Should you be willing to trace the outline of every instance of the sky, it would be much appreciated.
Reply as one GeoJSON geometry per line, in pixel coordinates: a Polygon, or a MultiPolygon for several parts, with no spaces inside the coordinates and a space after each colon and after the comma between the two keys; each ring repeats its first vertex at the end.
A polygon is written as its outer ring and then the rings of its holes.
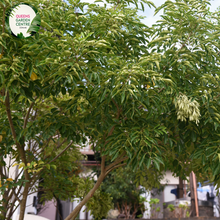
{"type": "MultiPolygon", "coordinates": [[[[154,17],[154,9],[152,8],[146,7],[144,12],[139,12],[139,14],[144,16],[146,17],[142,22],[149,26],[152,26],[152,24],[155,24],[157,20],[160,20],[160,15],[162,14],[162,10],[156,15],[154,17]]],[[[216,10],[220,5],[220,0],[211,0],[210,2],[211,4],[210,9],[212,12],[216,11],[216,10]]],[[[166,1],[164,0],[151,0],[157,7],[161,5],[166,1]]]]}
{"type": "MultiPolygon", "coordinates": [[[[157,20],[160,20],[160,16],[162,13],[162,9],[155,17],[154,14],[154,7],[150,8],[146,5],[144,13],[143,11],[141,11],[137,14],[147,17],[141,21],[148,26],[151,26],[156,23],[157,20]]],[[[210,9],[213,13],[220,5],[220,0],[211,0],[210,2],[211,4],[210,9]]],[[[151,0],[157,7],[163,4],[166,0],[151,0]]],[[[93,0],[82,0],[83,2],[87,2],[92,3],[95,1],[93,0]]]]}

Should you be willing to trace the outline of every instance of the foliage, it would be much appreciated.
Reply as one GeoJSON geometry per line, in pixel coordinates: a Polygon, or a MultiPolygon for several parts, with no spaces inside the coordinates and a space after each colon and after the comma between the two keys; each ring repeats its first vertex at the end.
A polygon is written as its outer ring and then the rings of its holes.
{"type": "Polygon", "coordinates": [[[160,207],[156,207],[157,203],[158,205],[160,201],[158,198],[151,198],[149,202],[151,210],[150,209],[151,213],[151,218],[158,218],[158,215],[161,210],[160,211],[160,207]]]}
{"type": "MultiPolygon", "coordinates": [[[[108,212],[112,207],[113,206],[111,194],[104,192],[99,188],[95,192],[86,205],[87,211],[91,211],[91,213],[95,219],[102,219],[107,217],[108,212]]],[[[85,196],[90,191],[93,186],[95,181],[91,177],[91,176],[86,177],[82,177],[81,173],[78,177],[71,176],[72,185],[76,186],[71,190],[74,191],[75,189],[75,192],[70,192],[72,197],[72,200],[78,200],[78,201],[82,200],[85,196]]],[[[67,183],[65,185],[71,189],[71,184],[67,183]]],[[[83,170],[84,174],[87,170],[83,170]]],[[[67,189],[65,193],[69,193],[67,189]]],[[[66,196],[67,197],[68,196],[64,194],[64,196],[66,196]]],[[[64,187],[64,185],[61,186],[64,187]]]]}
{"type": "Polygon", "coordinates": [[[178,208],[177,206],[176,208],[173,204],[169,204],[167,207],[167,208],[170,212],[174,212],[173,213],[172,217],[179,218],[184,218],[188,217],[186,218],[190,217],[191,214],[189,204],[188,206],[188,202],[184,203],[186,204],[179,204],[178,208]]]}
{"type": "MultiPolygon", "coordinates": [[[[73,197],[76,193],[77,189],[81,183],[79,173],[83,171],[83,168],[80,162],[83,158],[82,154],[79,151],[78,147],[74,147],[64,152],[61,156],[57,158],[57,160],[50,164],[50,169],[45,169],[45,171],[41,172],[40,179],[38,186],[40,188],[40,192],[43,192],[41,199],[43,201],[50,201],[54,198],[62,200],[66,200],[73,197]]],[[[51,157],[54,158],[66,147],[65,143],[57,152],[52,151],[52,152],[49,151],[50,147],[47,152],[47,154],[51,154],[51,157]]],[[[48,146],[51,147],[53,146],[48,146]]]]}
{"type": "Polygon", "coordinates": [[[93,215],[94,219],[98,219],[99,220],[107,217],[108,212],[112,207],[113,206],[112,199],[111,195],[108,193],[102,192],[99,188],[94,194],[92,198],[90,199],[86,205],[87,209],[90,210],[91,210],[91,214],[93,215]]]}
{"type": "Polygon", "coordinates": [[[166,207],[168,207],[169,211],[173,212],[175,209],[174,205],[172,204],[170,204],[166,207]]]}
{"type": "MultiPolygon", "coordinates": [[[[61,8],[65,6],[65,3],[61,1],[27,1],[25,2],[37,8],[42,21],[39,33],[28,39],[19,39],[12,36],[8,31],[4,21],[6,13],[12,6],[21,2],[22,1],[1,1],[0,13],[2,20],[0,27],[0,54],[0,124],[0,153],[4,156],[0,158],[1,192],[2,197],[0,205],[3,219],[9,219],[18,206],[14,206],[16,201],[20,204],[20,217],[22,220],[26,204],[26,199],[29,193],[33,192],[39,179],[45,178],[44,185],[47,190],[47,198],[52,198],[52,192],[62,198],[72,197],[74,185],[70,180],[67,181],[65,175],[66,170],[76,169],[77,164],[72,160],[80,160],[79,152],[76,147],[72,147],[73,143],[80,143],[85,141],[85,138],[79,135],[81,129],[74,114],[69,115],[62,112],[62,105],[63,97],[67,92],[72,90],[75,83],[71,82],[73,70],[65,71],[66,67],[66,60],[69,54],[69,47],[64,42],[68,39],[63,35],[66,30],[66,22],[65,17],[61,8]],[[69,194],[65,194],[63,190],[69,190],[70,186],[72,188],[69,194]],[[67,186],[58,192],[58,188],[60,185],[67,186]],[[56,179],[53,185],[50,181],[56,179]],[[6,182],[8,178],[13,181],[6,182]],[[62,156],[56,163],[56,159],[62,156]]],[[[71,178],[75,178],[75,174],[71,174],[71,178]]],[[[76,39],[81,39],[81,36],[76,36],[76,39]]],[[[77,109],[78,103],[75,105],[77,109]]]]}
{"type": "Polygon", "coordinates": [[[160,180],[162,179],[163,175],[152,167],[148,171],[143,173],[138,169],[135,173],[129,168],[123,167],[125,168],[119,168],[111,173],[104,181],[101,187],[103,191],[109,193],[113,199],[114,207],[118,209],[121,214],[124,214],[126,219],[132,217],[130,218],[135,218],[136,213],[139,211],[144,212],[145,208],[144,203],[146,199],[140,195],[145,193],[153,188],[160,187],[160,180]],[[143,187],[139,187],[140,179],[143,187]]]}
{"type": "Polygon", "coordinates": [[[13,193],[11,186],[24,186],[23,198],[20,202],[21,208],[20,220],[24,213],[26,198],[32,185],[40,176],[37,172],[28,172],[28,163],[33,167],[37,163],[35,157],[45,162],[44,169],[50,169],[45,165],[55,158],[51,155],[43,155],[52,149],[47,145],[54,140],[54,150],[59,146],[59,140],[63,139],[70,149],[72,144],[85,142],[85,136],[89,137],[94,150],[101,153],[101,173],[94,186],[67,220],[76,217],[82,204],[86,203],[109,173],[118,167],[128,165],[134,170],[145,167],[149,169],[152,164],[157,170],[169,169],[184,179],[192,171],[213,177],[213,181],[219,184],[219,134],[220,130],[219,113],[220,108],[219,87],[219,14],[212,14],[208,8],[209,1],[201,0],[185,0],[167,1],[155,11],[164,10],[161,20],[151,28],[144,25],[137,13],[138,9],[145,1],[150,7],[154,4],[144,0],[139,3],[135,0],[108,1],[102,6],[70,0],[68,4],[59,0],[29,0],[25,1],[38,9],[41,20],[41,27],[38,34],[28,39],[17,39],[9,34],[4,24],[5,12],[14,4],[20,3],[20,0],[10,1],[2,0],[0,10],[0,16],[3,20],[0,26],[0,86],[1,96],[0,109],[1,159],[1,180],[4,208],[9,210],[8,220],[13,209],[8,209],[8,205],[12,207],[17,197],[10,203],[13,193]],[[22,164],[23,170],[18,177],[6,184],[7,178],[11,178],[7,172],[2,171],[6,165],[4,159],[11,155],[15,163],[22,164]],[[175,105],[181,97],[185,97],[184,109],[188,107],[190,110],[184,110],[184,117],[180,114],[180,105],[175,105]],[[181,116],[186,121],[181,121],[176,117],[181,116]],[[110,165],[104,162],[111,160],[110,165]],[[136,8],[131,7],[132,2],[136,8]]]}
{"type": "Polygon", "coordinates": [[[168,98],[162,100],[161,105],[169,104],[169,111],[161,115],[160,120],[163,125],[166,126],[167,132],[163,137],[163,141],[166,151],[163,151],[166,167],[174,172],[177,176],[181,176],[184,180],[192,169],[197,175],[197,177],[202,179],[199,174],[208,179],[212,179],[212,174],[217,183],[219,176],[219,160],[218,153],[220,124],[219,117],[220,104],[219,93],[219,51],[218,30],[219,14],[211,13],[208,8],[210,3],[208,1],[188,0],[180,1],[167,1],[155,10],[155,14],[163,8],[164,12],[157,24],[153,25],[154,30],[153,39],[149,44],[155,47],[151,49],[163,56],[159,63],[160,71],[162,76],[170,79],[176,85],[169,90],[164,86],[164,91],[168,98]]]}

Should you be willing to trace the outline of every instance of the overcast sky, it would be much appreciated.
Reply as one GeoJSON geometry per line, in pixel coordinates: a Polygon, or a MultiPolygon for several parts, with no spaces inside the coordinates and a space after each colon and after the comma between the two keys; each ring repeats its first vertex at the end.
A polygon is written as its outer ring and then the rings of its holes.
{"type": "MultiPolygon", "coordinates": [[[[152,24],[155,24],[157,20],[160,20],[160,16],[162,13],[162,11],[160,11],[155,17],[154,14],[154,8],[149,8],[147,5],[144,12],[142,11],[139,12],[139,15],[142,15],[146,17],[142,22],[149,26],[152,26],[152,24]]],[[[220,5],[220,0],[211,0],[210,3],[211,3],[210,10],[214,12],[220,5]]],[[[151,0],[157,7],[161,5],[166,1],[164,0],[151,0]]],[[[89,2],[91,3],[95,1],[93,0],[81,0],[85,2],[89,2]]]]}
{"type": "MultiPolygon", "coordinates": [[[[151,26],[151,25],[156,23],[157,20],[160,20],[160,16],[162,13],[162,11],[160,11],[155,17],[154,14],[154,9],[152,8],[146,7],[145,10],[145,12],[140,12],[139,14],[144,16],[146,17],[143,21],[146,25],[151,26]]],[[[211,0],[210,2],[211,4],[210,9],[212,12],[216,11],[216,10],[220,5],[220,0],[211,0]]],[[[166,1],[164,0],[151,0],[157,7],[161,5],[166,1]]]]}

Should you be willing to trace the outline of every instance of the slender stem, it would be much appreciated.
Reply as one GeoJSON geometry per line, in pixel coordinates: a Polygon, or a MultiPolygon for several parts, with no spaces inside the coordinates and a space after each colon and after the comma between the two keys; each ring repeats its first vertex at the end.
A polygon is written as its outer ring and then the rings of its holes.
{"type": "Polygon", "coordinates": [[[28,120],[30,113],[30,112],[33,107],[35,103],[36,102],[32,102],[29,108],[25,117],[24,122],[23,129],[25,129],[27,125],[28,120]]]}
{"type": "Polygon", "coordinates": [[[123,155],[114,162],[106,167],[106,171],[107,171],[113,167],[114,166],[120,163],[121,162],[125,161],[125,160],[129,158],[127,157],[122,157],[125,155],[123,155]]]}
{"type": "Polygon", "coordinates": [[[84,72],[83,75],[88,82],[89,83],[91,84],[93,88],[95,87],[94,83],[91,82],[85,74],[84,72]]]}
{"type": "Polygon", "coordinates": [[[14,198],[13,202],[12,202],[10,207],[8,208],[8,212],[9,211],[7,216],[7,220],[10,220],[11,219],[14,206],[15,202],[16,202],[16,198],[14,198]]]}
{"type": "Polygon", "coordinates": [[[4,178],[7,178],[5,174],[3,172],[3,166],[0,166],[0,177],[2,177],[1,180],[4,176],[4,178]]]}
{"type": "Polygon", "coordinates": [[[120,115],[120,111],[121,113],[119,106],[118,105],[113,98],[111,99],[112,101],[115,105],[117,109],[117,117],[115,118],[119,119],[120,115]]]}
{"type": "Polygon", "coordinates": [[[198,24],[196,24],[190,33],[188,37],[184,43],[182,45],[180,49],[179,51],[178,49],[178,52],[182,50],[185,45],[190,38],[193,32],[196,28],[198,24]]]}
{"type": "Polygon", "coordinates": [[[157,92],[159,93],[163,91],[164,90],[166,89],[164,87],[162,88],[157,92]]]}
{"type": "MultiPolygon", "coordinates": [[[[21,157],[22,162],[26,165],[27,165],[25,152],[24,150],[24,146],[21,146],[16,139],[17,136],[15,130],[13,123],[11,114],[10,103],[9,93],[7,90],[5,102],[6,110],[8,118],[8,119],[10,126],[13,138],[17,146],[19,153],[21,157]]],[[[28,180],[29,180],[29,175],[26,169],[24,172],[25,175],[25,179],[28,180]]]]}
{"type": "Polygon", "coordinates": [[[49,145],[49,143],[53,136],[51,136],[47,141],[45,144],[45,146],[38,152],[37,153],[35,156],[36,157],[43,152],[45,148],[49,145]]]}
{"type": "Polygon", "coordinates": [[[7,114],[11,130],[13,138],[17,145],[18,145],[16,138],[16,134],[12,119],[10,107],[10,103],[9,92],[7,92],[6,95],[5,103],[6,109],[7,114]]]}
{"type": "Polygon", "coordinates": [[[67,140],[67,138],[65,138],[61,143],[57,144],[57,149],[59,149],[67,140]]]}
{"type": "Polygon", "coordinates": [[[60,156],[72,145],[73,141],[71,141],[69,145],[59,154],[53,159],[47,164],[49,164],[53,162],[60,156]]]}
{"type": "Polygon", "coordinates": [[[101,173],[102,175],[105,171],[105,162],[106,156],[102,156],[101,167],[101,173]]]}
{"type": "Polygon", "coordinates": [[[12,188],[12,190],[13,194],[19,203],[20,205],[21,203],[21,201],[16,193],[14,188],[12,188]]]}
{"type": "Polygon", "coordinates": [[[6,167],[4,165],[3,170],[4,168],[5,177],[8,178],[8,174],[6,170],[6,167]]]}
{"type": "MultiPolygon", "coordinates": [[[[112,135],[113,132],[115,128],[115,124],[114,127],[113,125],[110,131],[107,136],[108,138],[111,134],[112,135]]],[[[108,142],[107,140],[105,143],[105,146],[108,142]]]]}
{"type": "Polygon", "coordinates": [[[124,164],[120,164],[116,166],[115,166],[110,169],[105,173],[105,177],[113,170],[120,167],[127,165],[127,163],[122,163],[124,164]]]}
{"type": "MultiPolygon", "coordinates": [[[[6,6],[5,8],[2,4],[3,9],[3,13],[2,22],[2,33],[6,32],[5,31],[5,20],[6,6]]],[[[5,53],[4,52],[4,48],[2,45],[2,50],[1,54],[5,53]]]]}
{"type": "MultiPolygon", "coordinates": [[[[13,215],[16,210],[20,205],[21,204],[18,204],[11,213],[11,217],[13,215]]],[[[6,219],[8,220],[12,219],[10,218],[6,219]]],[[[13,205],[12,207],[14,207],[13,205]]]]}
{"type": "MultiPolygon", "coordinates": [[[[16,182],[18,178],[23,172],[23,167],[18,174],[15,179],[16,182]]],[[[16,169],[18,169],[18,165],[17,164],[16,169]]]]}

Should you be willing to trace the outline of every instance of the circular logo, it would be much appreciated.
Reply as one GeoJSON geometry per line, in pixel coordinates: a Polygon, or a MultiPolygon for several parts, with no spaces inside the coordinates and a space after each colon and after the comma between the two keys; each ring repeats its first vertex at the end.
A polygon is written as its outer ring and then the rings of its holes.
{"type": "Polygon", "coordinates": [[[27,38],[33,35],[39,30],[41,21],[40,17],[37,11],[34,7],[24,3],[22,3],[11,8],[7,14],[6,21],[6,26],[13,35],[19,38],[27,38]]]}

